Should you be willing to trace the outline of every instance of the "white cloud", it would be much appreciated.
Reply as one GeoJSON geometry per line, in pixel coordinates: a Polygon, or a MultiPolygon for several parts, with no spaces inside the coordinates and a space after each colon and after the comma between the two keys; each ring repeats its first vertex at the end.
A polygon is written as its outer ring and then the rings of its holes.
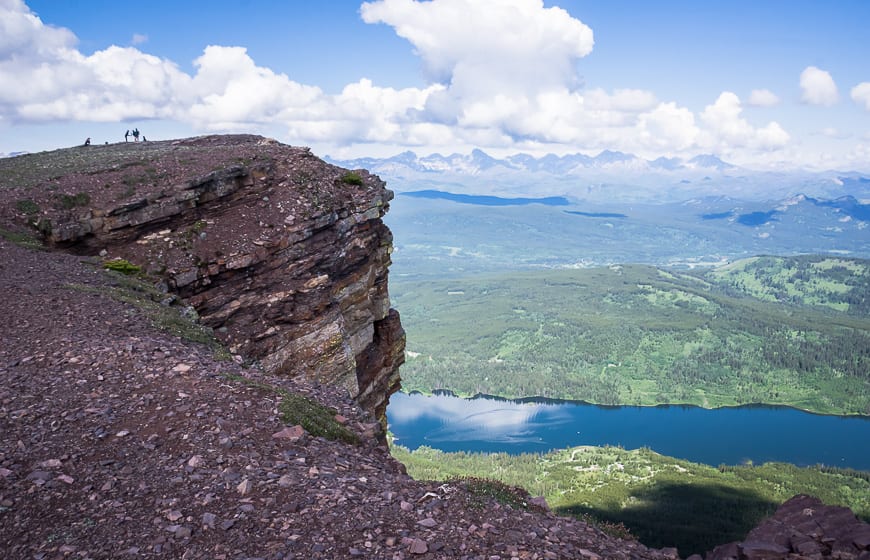
{"type": "Polygon", "coordinates": [[[66,29],[47,26],[24,4],[23,0],[0,0],[0,60],[6,60],[12,58],[24,58],[35,59],[46,54],[73,48],[77,41],[73,33],[66,29]]]}
{"type": "MultiPolygon", "coordinates": [[[[0,122],[21,123],[52,120],[117,121],[144,118],[165,119],[212,131],[282,129],[287,142],[336,146],[367,145],[420,146],[433,151],[443,147],[511,148],[518,146],[558,146],[587,151],[614,149],[650,156],[705,150],[725,154],[740,150],[764,154],[788,144],[789,136],[776,121],[757,128],[742,117],[740,100],[728,91],[699,115],[673,101],[661,101],[649,90],[583,88],[575,64],[593,49],[593,30],[560,8],[545,8],[541,0],[384,0],[362,4],[361,13],[364,21],[387,23],[414,46],[433,80],[428,87],[390,88],[363,79],[349,84],[334,96],[256,63],[243,46],[206,45],[191,74],[181,70],[175,62],[128,47],[110,46],[86,56],[75,48],[76,37],[67,30],[44,25],[20,0],[0,0],[0,122]]],[[[755,90],[749,102],[768,106],[779,98],[767,90],[755,90]]],[[[858,85],[852,97],[864,95],[858,85]]]]}
{"type": "Polygon", "coordinates": [[[859,105],[863,105],[866,110],[870,111],[870,82],[863,82],[853,87],[850,93],[852,100],[859,105]]]}
{"type": "Polygon", "coordinates": [[[411,0],[380,0],[362,4],[360,14],[366,23],[384,23],[393,27],[398,35],[412,43],[433,79],[452,86],[465,95],[482,88],[488,92],[514,90],[525,87],[535,90],[561,85],[566,79],[575,77],[574,61],[590,53],[594,43],[592,30],[560,8],[544,8],[542,0],[440,0],[436,2],[418,2],[411,0]]]}
{"type": "Polygon", "coordinates": [[[761,128],[754,127],[745,119],[741,117],[742,105],[737,95],[726,91],[721,94],[713,104],[707,106],[701,114],[701,119],[707,126],[708,137],[704,142],[711,148],[720,152],[725,153],[736,148],[750,148],[760,150],[770,150],[783,147],[789,142],[790,138],[787,132],[776,122],[772,122],[761,128]]]}
{"type": "Polygon", "coordinates": [[[835,104],[839,99],[839,95],[837,87],[830,73],[813,66],[809,66],[803,70],[800,76],[800,85],[802,92],[802,100],[808,104],[829,106],[835,104]]]}
{"type": "Polygon", "coordinates": [[[678,151],[690,148],[694,145],[700,133],[699,129],[696,125],[694,116],[688,109],[678,107],[674,102],[660,104],[653,110],[639,116],[636,127],[639,140],[649,149],[663,151],[678,151]]]}
{"type": "Polygon", "coordinates": [[[746,104],[759,107],[770,107],[778,105],[780,102],[780,98],[768,89],[756,89],[751,92],[746,104]]]}
{"type": "Polygon", "coordinates": [[[181,104],[179,117],[194,122],[197,126],[219,130],[235,130],[247,128],[253,124],[296,119],[307,114],[316,117],[323,102],[323,93],[319,88],[300,84],[291,80],[285,74],[277,74],[269,69],[257,66],[242,47],[209,46],[193,64],[197,70],[181,100],[189,101],[190,105],[181,104]]]}
{"type": "Polygon", "coordinates": [[[147,42],[149,38],[147,34],[134,33],[131,39],[131,43],[135,45],[143,44],[147,42]]]}

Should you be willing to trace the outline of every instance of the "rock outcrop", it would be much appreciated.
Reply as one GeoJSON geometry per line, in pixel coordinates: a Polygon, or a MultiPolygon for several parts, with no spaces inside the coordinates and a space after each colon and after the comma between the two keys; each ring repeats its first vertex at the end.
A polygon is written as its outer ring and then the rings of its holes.
{"type": "MultiPolygon", "coordinates": [[[[260,362],[267,372],[310,376],[321,382],[343,386],[365,407],[383,419],[389,395],[399,388],[398,368],[404,357],[404,335],[397,312],[390,310],[387,283],[393,236],[381,220],[393,195],[379,178],[364,171],[353,172],[326,164],[304,148],[289,147],[258,136],[211,136],[178,141],[96,146],[71,151],[80,160],[67,164],[70,150],[37,155],[58,168],[73,167],[62,179],[62,192],[24,190],[18,195],[35,209],[27,217],[43,234],[48,243],[75,251],[128,261],[163,279],[165,289],[187,301],[234,355],[260,362]]],[[[42,184],[49,187],[58,177],[43,178],[42,184]]]]}
{"type": "Polygon", "coordinates": [[[749,533],[744,541],[721,545],[705,556],[706,560],[754,560],[797,559],[816,560],[825,558],[870,560],[870,524],[859,521],[849,508],[825,505],[815,497],[798,495],[785,502],[772,517],[765,520],[749,533]]]}

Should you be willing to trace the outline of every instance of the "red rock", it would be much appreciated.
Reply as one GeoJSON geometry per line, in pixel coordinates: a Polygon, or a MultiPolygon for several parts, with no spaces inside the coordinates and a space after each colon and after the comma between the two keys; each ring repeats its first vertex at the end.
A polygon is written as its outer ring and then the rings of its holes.
{"type": "Polygon", "coordinates": [[[298,441],[305,433],[305,429],[298,425],[290,427],[286,427],[279,431],[271,435],[276,439],[287,440],[293,442],[298,441]]]}
{"type": "Polygon", "coordinates": [[[409,546],[408,551],[412,554],[424,554],[428,552],[428,547],[427,543],[423,540],[416,537],[409,546]]]}
{"type": "Polygon", "coordinates": [[[250,492],[253,487],[253,483],[249,480],[245,478],[236,488],[237,492],[241,495],[246,495],[250,492]]]}

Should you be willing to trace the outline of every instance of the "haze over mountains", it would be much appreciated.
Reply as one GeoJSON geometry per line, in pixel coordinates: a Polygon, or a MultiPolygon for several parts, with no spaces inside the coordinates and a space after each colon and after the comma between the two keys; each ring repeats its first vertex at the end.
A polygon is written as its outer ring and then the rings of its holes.
{"type": "Polygon", "coordinates": [[[649,161],[628,153],[606,150],[594,156],[577,153],[560,156],[553,154],[538,157],[521,153],[497,159],[476,148],[470,154],[432,155],[420,156],[408,150],[390,158],[361,158],[350,160],[327,160],[349,168],[364,168],[380,175],[397,191],[417,190],[435,188],[452,192],[509,196],[546,196],[561,195],[592,202],[677,202],[704,196],[726,196],[743,200],[777,200],[800,194],[823,199],[836,199],[848,195],[863,203],[870,202],[870,180],[859,172],[838,170],[820,171],[796,170],[760,171],[739,167],[710,154],[698,155],[689,159],[660,157],[649,161]]]}
{"type": "Polygon", "coordinates": [[[870,258],[870,179],[857,172],[757,171],[738,167],[713,155],[647,160],[623,152],[605,151],[593,157],[581,154],[535,157],[524,153],[498,159],[476,149],[469,154],[419,156],[410,151],[386,159],[366,158],[336,162],[347,168],[367,168],[382,177],[398,194],[386,219],[395,235],[397,251],[394,261],[397,275],[436,276],[522,268],[595,266],[631,262],[670,266],[714,265],[758,254],[788,255],[818,253],[870,258]]]}

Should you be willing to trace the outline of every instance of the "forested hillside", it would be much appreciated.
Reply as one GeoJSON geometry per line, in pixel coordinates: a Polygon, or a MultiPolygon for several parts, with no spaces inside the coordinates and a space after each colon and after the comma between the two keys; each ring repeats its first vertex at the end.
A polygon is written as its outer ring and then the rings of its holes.
{"type": "Polygon", "coordinates": [[[709,407],[750,403],[784,404],[823,413],[870,414],[870,261],[814,256],[780,258],[766,257],[743,260],[718,269],[679,271],[640,265],[622,265],[591,269],[549,270],[420,282],[392,281],[391,292],[408,334],[408,359],[402,371],[404,389],[427,391],[443,388],[467,395],[480,392],[509,397],[539,396],[582,400],[604,404],[689,403],[709,407]]]}
{"type": "Polygon", "coordinates": [[[870,473],[824,467],[799,468],[789,464],[771,463],[760,466],[721,466],[717,468],[660,455],[648,449],[627,450],[615,447],[580,447],[552,452],[544,455],[530,454],[521,455],[469,453],[445,453],[429,448],[420,448],[412,452],[395,445],[392,451],[415,478],[439,480],[463,476],[492,477],[509,484],[522,486],[535,495],[543,495],[556,511],[591,519],[615,531],[625,528],[649,546],[677,546],[683,557],[712,549],[716,545],[743,538],[747,531],[773,512],[780,503],[798,493],[813,494],[826,503],[849,506],[859,517],[870,520],[870,473]]]}

